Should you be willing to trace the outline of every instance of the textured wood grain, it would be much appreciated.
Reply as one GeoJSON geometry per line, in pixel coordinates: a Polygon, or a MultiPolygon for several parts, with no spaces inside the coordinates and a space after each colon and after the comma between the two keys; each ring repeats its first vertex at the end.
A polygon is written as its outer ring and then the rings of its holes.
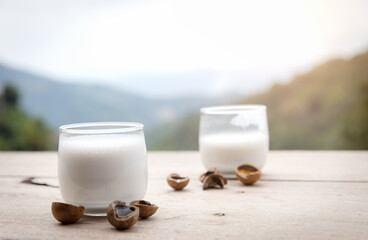
{"type": "Polygon", "coordinates": [[[39,186],[20,183],[26,176],[47,177],[48,181],[57,182],[57,152],[41,153],[22,153],[0,152],[0,239],[119,239],[228,239],[232,238],[249,239],[368,239],[368,152],[319,152],[297,151],[271,152],[261,181],[250,187],[242,185],[238,180],[229,181],[224,190],[202,190],[198,177],[204,170],[200,162],[198,152],[149,152],[149,183],[146,198],[160,207],[158,211],[152,218],[140,221],[130,230],[120,232],[111,227],[105,218],[83,217],[81,221],[72,225],[61,225],[54,220],[50,211],[51,202],[62,200],[58,188],[39,186]],[[177,172],[192,178],[185,191],[174,192],[166,183],[166,176],[172,172],[177,172]]]}

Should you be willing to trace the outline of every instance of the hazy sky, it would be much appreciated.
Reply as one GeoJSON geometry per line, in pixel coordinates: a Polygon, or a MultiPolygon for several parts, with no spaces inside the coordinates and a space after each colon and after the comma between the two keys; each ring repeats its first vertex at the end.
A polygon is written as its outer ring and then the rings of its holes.
{"type": "Polygon", "coordinates": [[[228,0],[220,1],[212,0],[160,1],[56,0],[0,0],[0,63],[3,63],[67,81],[90,81],[126,87],[148,95],[172,94],[172,88],[176,94],[193,92],[215,94],[233,90],[250,90],[264,87],[277,79],[287,80],[293,75],[307,70],[331,57],[349,57],[363,50],[368,50],[368,0],[326,0],[236,1],[228,0]]]}

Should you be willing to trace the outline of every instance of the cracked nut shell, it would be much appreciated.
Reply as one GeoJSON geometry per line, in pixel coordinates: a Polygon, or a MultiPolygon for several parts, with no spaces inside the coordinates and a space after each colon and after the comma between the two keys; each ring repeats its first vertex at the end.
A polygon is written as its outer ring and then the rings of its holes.
{"type": "Polygon", "coordinates": [[[143,200],[141,200],[131,201],[130,205],[133,205],[139,208],[139,217],[143,219],[147,218],[153,215],[158,210],[158,206],[155,205],[150,203],[150,202],[143,200]]]}
{"type": "Polygon", "coordinates": [[[225,186],[227,183],[227,179],[220,174],[218,173],[214,173],[209,175],[204,179],[203,184],[203,190],[205,190],[211,188],[224,188],[224,184],[225,186]]]}
{"type": "Polygon", "coordinates": [[[82,206],[77,206],[65,203],[59,202],[52,202],[51,210],[53,215],[56,220],[62,223],[69,224],[77,222],[83,215],[84,211],[84,207],[82,206]]]}
{"type": "Polygon", "coordinates": [[[247,185],[251,185],[258,181],[262,175],[262,173],[260,170],[253,166],[248,164],[244,164],[239,166],[238,166],[235,172],[237,177],[243,184],[247,185]]]}
{"type": "Polygon", "coordinates": [[[167,182],[173,189],[177,190],[181,190],[188,185],[189,181],[189,177],[181,177],[179,174],[175,173],[171,173],[167,178],[167,182]]]}
{"type": "Polygon", "coordinates": [[[218,173],[219,173],[219,170],[217,168],[213,168],[211,169],[210,169],[206,172],[201,175],[200,177],[200,181],[203,182],[206,177],[211,174],[218,173]]]}
{"type": "Polygon", "coordinates": [[[135,206],[128,206],[124,203],[126,202],[119,201],[115,201],[111,203],[110,204],[107,211],[107,218],[111,225],[115,227],[120,230],[125,229],[127,229],[131,227],[137,222],[139,215],[139,208],[135,206]]]}

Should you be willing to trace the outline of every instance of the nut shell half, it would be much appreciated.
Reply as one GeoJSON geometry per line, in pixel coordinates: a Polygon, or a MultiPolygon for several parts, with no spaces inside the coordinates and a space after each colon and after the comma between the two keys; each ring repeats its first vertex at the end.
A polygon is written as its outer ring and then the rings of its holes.
{"type": "Polygon", "coordinates": [[[125,229],[127,229],[131,227],[137,222],[139,215],[139,208],[135,206],[129,206],[124,203],[126,202],[118,201],[113,201],[109,206],[107,212],[107,218],[111,225],[115,227],[120,230],[125,229]]]}
{"type": "Polygon", "coordinates": [[[133,205],[139,208],[139,217],[143,219],[145,219],[153,215],[158,210],[158,206],[155,205],[150,203],[150,202],[143,200],[141,200],[131,201],[130,205],[133,205]]]}
{"type": "Polygon", "coordinates": [[[227,179],[220,174],[218,173],[214,173],[209,175],[204,179],[203,184],[203,190],[205,190],[211,188],[224,188],[224,184],[225,186],[227,183],[227,179]]]}
{"type": "Polygon", "coordinates": [[[84,207],[82,206],[77,206],[70,204],[59,202],[53,202],[51,207],[52,213],[55,219],[60,222],[62,223],[69,224],[77,222],[83,215],[84,211],[84,207]]]}
{"type": "Polygon", "coordinates": [[[210,169],[206,172],[201,175],[200,177],[200,181],[203,182],[206,177],[211,174],[218,173],[219,173],[219,170],[217,168],[213,168],[211,169],[210,169]]]}
{"type": "Polygon", "coordinates": [[[167,178],[167,182],[173,189],[177,190],[181,190],[188,185],[190,179],[188,178],[190,177],[181,177],[179,174],[175,173],[171,173],[167,178]]]}
{"type": "Polygon", "coordinates": [[[239,166],[238,166],[235,172],[237,177],[243,184],[247,185],[251,185],[258,181],[262,175],[262,173],[260,170],[253,166],[248,164],[244,164],[239,166]]]}

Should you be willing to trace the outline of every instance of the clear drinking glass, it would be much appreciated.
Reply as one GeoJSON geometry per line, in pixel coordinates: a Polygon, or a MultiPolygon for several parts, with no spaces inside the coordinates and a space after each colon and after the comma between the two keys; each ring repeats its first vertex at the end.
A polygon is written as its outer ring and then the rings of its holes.
{"type": "Polygon", "coordinates": [[[59,146],[58,153],[59,157],[58,166],[58,175],[61,193],[62,197],[67,203],[85,206],[85,215],[106,215],[108,204],[115,200],[120,200],[128,203],[133,200],[143,199],[147,186],[147,166],[146,147],[142,124],[138,123],[116,122],[101,122],[99,123],[85,123],[66,125],[60,127],[59,136],[59,146]]]}
{"type": "Polygon", "coordinates": [[[260,169],[264,166],[269,149],[269,139],[266,106],[262,105],[235,105],[233,106],[223,106],[202,108],[201,111],[199,141],[199,146],[202,163],[207,170],[214,167],[218,168],[221,173],[227,177],[235,177],[235,170],[237,166],[247,163],[252,165],[260,169]]]}

